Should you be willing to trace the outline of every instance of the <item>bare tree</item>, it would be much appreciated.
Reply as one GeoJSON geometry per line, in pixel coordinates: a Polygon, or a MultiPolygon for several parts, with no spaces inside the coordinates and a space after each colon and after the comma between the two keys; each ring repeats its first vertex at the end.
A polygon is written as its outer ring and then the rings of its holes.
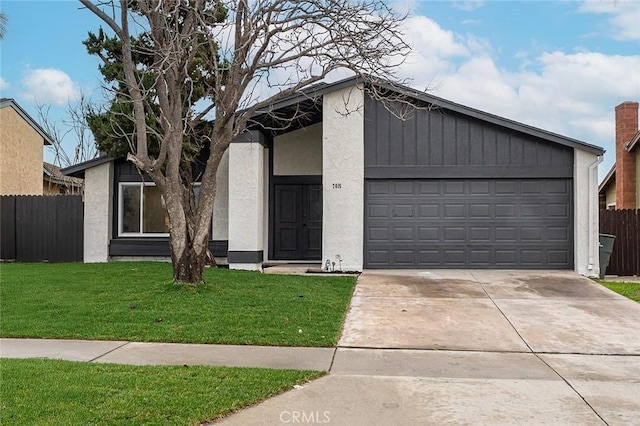
{"type": "Polygon", "coordinates": [[[50,106],[38,103],[36,107],[39,122],[47,134],[51,136],[53,143],[46,147],[54,156],[54,165],[61,167],[66,167],[95,158],[97,153],[93,138],[90,130],[85,118],[92,108],[90,99],[83,93],[81,93],[79,100],[73,103],[69,102],[66,112],[66,118],[57,123],[50,117],[50,106]],[[70,142],[67,137],[72,140],[70,142]]]}
{"type": "Polygon", "coordinates": [[[6,14],[0,12],[0,40],[2,40],[6,34],[7,18],[6,14]]]}
{"type": "Polygon", "coordinates": [[[122,44],[121,59],[125,86],[132,106],[135,131],[132,149],[127,158],[152,179],[163,195],[170,220],[169,224],[173,277],[177,283],[201,283],[216,188],[216,173],[223,155],[233,138],[243,132],[256,112],[267,110],[273,103],[320,81],[336,70],[349,70],[365,79],[378,78],[396,79],[393,72],[409,52],[399,28],[404,17],[395,14],[382,0],[318,0],[296,1],[272,0],[105,0],[101,1],[79,0],[84,6],[104,21],[122,44]],[[214,117],[205,141],[209,146],[209,156],[201,180],[199,204],[194,206],[190,173],[184,173],[186,167],[184,142],[210,115],[214,117]],[[193,97],[183,87],[191,85],[190,72],[194,66],[202,67],[208,103],[196,111],[193,97]],[[159,141],[159,153],[150,153],[148,142],[151,136],[159,141]],[[150,126],[151,102],[156,102],[160,112],[150,126]],[[152,62],[145,64],[136,63],[135,56],[151,55],[152,62]],[[145,43],[134,43],[135,37],[146,32],[145,43]],[[199,52],[208,51],[207,61],[199,52]],[[152,82],[144,76],[153,75],[152,82]]]}

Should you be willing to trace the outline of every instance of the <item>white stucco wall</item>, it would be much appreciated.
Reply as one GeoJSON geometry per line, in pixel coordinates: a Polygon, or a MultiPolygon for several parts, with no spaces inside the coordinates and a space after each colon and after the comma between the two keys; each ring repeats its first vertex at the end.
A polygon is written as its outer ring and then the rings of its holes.
{"type": "Polygon", "coordinates": [[[323,98],[323,121],[322,125],[323,143],[323,264],[328,260],[336,263],[337,269],[342,259],[342,270],[363,270],[364,186],[364,97],[361,87],[351,87],[327,94],[323,98]]]}
{"type": "Polygon", "coordinates": [[[214,203],[212,222],[212,240],[228,240],[229,218],[229,152],[227,149],[221,160],[217,173],[217,180],[216,195],[214,203]]]}
{"type": "Polygon", "coordinates": [[[274,146],[273,161],[274,175],[279,176],[290,175],[322,175],[322,154],[323,150],[322,145],[322,135],[323,127],[322,122],[311,126],[306,127],[281,135],[274,138],[274,146]]]}
{"type": "Polygon", "coordinates": [[[597,167],[592,170],[590,179],[589,167],[597,161],[597,156],[574,148],[574,267],[575,271],[582,275],[589,276],[599,276],[599,252],[598,225],[599,221],[598,212],[598,197],[597,193],[598,177],[597,167]]]}
{"type": "Polygon", "coordinates": [[[112,232],[113,184],[113,162],[108,162],[85,170],[84,217],[84,251],[83,258],[85,263],[107,262],[109,258],[108,249],[112,232]]]}
{"type": "MultiPolygon", "coordinates": [[[[229,148],[229,197],[228,201],[229,215],[229,251],[246,251],[253,252],[263,250],[264,246],[264,226],[265,222],[264,197],[265,180],[264,167],[265,162],[264,153],[264,147],[258,143],[241,142],[243,143],[232,143],[229,148]]],[[[230,263],[229,268],[235,269],[261,270],[261,263],[230,263]]]]}

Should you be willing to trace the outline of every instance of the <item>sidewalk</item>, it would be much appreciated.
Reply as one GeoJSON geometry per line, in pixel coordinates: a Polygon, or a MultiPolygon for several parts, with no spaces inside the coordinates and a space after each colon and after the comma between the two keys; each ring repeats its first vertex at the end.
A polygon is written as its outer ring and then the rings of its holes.
{"type": "Polygon", "coordinates": [[[239,367],[262,367],[266,368],[308,370],[329,371],[336,348],[282,347],[223,345],[111,341],[63,340],[51,339],[24,339],[2,338],[0,342],[0,358],[32,358],[37,357],[92,362],[144,365],[205,365],[239,367]]]}

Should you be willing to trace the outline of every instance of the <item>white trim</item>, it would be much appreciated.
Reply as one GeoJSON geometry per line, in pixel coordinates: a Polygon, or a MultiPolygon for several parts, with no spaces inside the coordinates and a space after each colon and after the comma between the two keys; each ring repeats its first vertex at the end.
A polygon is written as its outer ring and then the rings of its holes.
{"type": "MultiPolygon", "coordinates": [[[[122,232],[123,222],[122,224],[123,190],[123,186],[137,186],[141,187],[143,186],[156,187],[155,182],[130,182],[124,181],[118,183],[118,215],[117,219],[118,223],[118,237],[150,238],[167,238],[171,235],[168,233],[148,233],[142,232],[143,228],[144,213],[143,209],[144,197],[143,191],[140,192],[140,221],[139,228],[141,231],[137,233],[133,232],[122,232]]],[[[201,182],[193,182],[194,187],[201,187],[201,182]]],[[[211,236],[213,231],[213,223],[211,223],[211,236]]]]}
{"type": "Polygon", "coordinates": [[[118,182],[118,237],[128,237],[145,238],[149,237],[154,238],[168,238],[170,233],[147,233],[143,232],[144,208],[144,192],[141,188],[139,201],[140,221],[139,226],[140,232],[123,232],[123,210],[122,212],[123,204],[123,189],[125,186],[132,187],[156,187],[155,183],[151,182],[118,182]]]}

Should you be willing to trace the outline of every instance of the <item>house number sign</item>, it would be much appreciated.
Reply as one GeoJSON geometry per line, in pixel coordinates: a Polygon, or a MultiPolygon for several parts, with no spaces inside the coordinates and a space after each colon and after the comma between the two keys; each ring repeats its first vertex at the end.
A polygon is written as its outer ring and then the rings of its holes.
{"type": "Polygon", "coordinates": [[[333,189],[341,189],[342,187],[341,183],[333,183],[332,186],[333,189]]]}

